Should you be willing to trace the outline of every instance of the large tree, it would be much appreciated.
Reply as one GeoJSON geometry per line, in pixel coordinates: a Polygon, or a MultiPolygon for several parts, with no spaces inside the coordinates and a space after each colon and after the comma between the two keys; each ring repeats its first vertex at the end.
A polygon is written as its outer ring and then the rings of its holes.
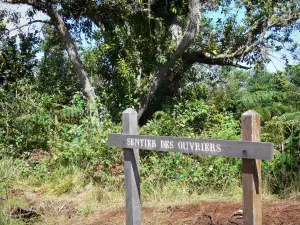
{"type": "Polygon", "coordinates": [[[95,94],[89,78],[88,71],[96,72],[99,80],[99,94],[102,95],[101,90],[113,90],[115,86],[120,92],[115,94],[132,100],[123,102],[123,106],[128,103],[135,104],[137,95],[140,100],[135,106],[139,109],[139,119],[143,116],[147,110],[151,112],[153,103],[161,104],[161,99],[156,95],[167,96],[176,94],[182,84],[190,74],[190,70],[196,63],[212,65],[228,65],[237,67],[246,68],[258,61],[269,61],[271,52],[278,51],[283,48],[296,57],[298,45],[292,39],[293,31],[299,31],[300,6],[298,0],[285,1],[281,0],[218,0],[181,0],[172,0],[162,1],[158,0],[136,1],[112,0],[99,1],[91,0],[55,0],[51,1],[25,0],[8,0],[4,2],[15,4],[26,4],[32,6],[33,14],[38,10],[48,15],[51,20],[46,23],[51,23],[55,28],[61,40],[80,79],[81,86],[84,93],[89,99],[94,99],[95,94]],[[95,40],[96,45],[93,49],[98,54],[84,60],[90,64],[84,66],[77,49],[76,39],[83,34],[95,40]],[[95,64],[97,69],[90,67],[95,64]],[[129,88],[123,88],[126,84],[129,88]]]}

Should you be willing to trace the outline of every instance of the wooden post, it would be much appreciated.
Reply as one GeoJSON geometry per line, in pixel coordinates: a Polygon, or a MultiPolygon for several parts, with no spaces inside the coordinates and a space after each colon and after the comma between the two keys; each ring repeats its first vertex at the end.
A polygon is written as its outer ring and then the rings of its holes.
{"type": "MultiPolygon", "coordinates": [[[[248,159],[242,158],[242,177],[243,199],[243,225],[262,225],[262,215],[261,192],[261,160],[252,159],[248,159]]],[[[247,141],[260,142],[260,116],[256,111],[250,110],[242,114],[242,140],[247,141]]],[[[247,149],[244,149],[245,153],[247,153],[247,149]]]]}
{"type": "MultiPolygon", "coordinates": [[[[140,186],[139,163],[139,149],[124,149],[124,169],[125,177],[126,199],[126,225],[141,225],[141,213],[140,190],[140,186]]],[[[128,108],[123,112],[122,119],[123,134],[138,134],[138,127],[137,112],[131,108],[128,108]]]]}

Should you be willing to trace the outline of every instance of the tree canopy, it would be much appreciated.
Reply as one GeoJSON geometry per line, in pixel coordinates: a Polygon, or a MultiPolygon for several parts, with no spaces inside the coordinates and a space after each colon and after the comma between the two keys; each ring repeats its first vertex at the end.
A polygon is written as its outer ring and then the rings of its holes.
{"type": "MultiPolygon", "coordinates": [[[[104,1],[84,0],[77,1],[69,0],[44,1],[32,0],[8,0],[3,2],[14,4],[26,4],[32,7],[26,14],[31,18],[29,24],[41,22],[54,29],[53,35],[60,39],[61,46],[68,53],[69,61],[79,78],[81,90],[89,99],[94,99],[96,93],[107,107],[115,114],[130,104],[139,110],[139,118],[150,116],[166,102],[170,101],[180,94],[181,87],[186,83],[190,82],[194,75],[193,70],[196,64],[231,66],[242,68],[249,68],[259,62],[269,62],[271,53],[283,49],[297,59],[298,49],[298,43],[293,38],[293,32],[299,31],[300,6],[297,0],[284,1],[280,0],[235,0],[231,1],[225,0],[216,1],[212,0],[201,1],[197,0],[181,1],[176,0],[158,1],[153,0],[139,1],[108,0],[104,1]],[[37,11],[41,11],[50,17],[48,21],[34,21],[34,16],[37,11]]],[[[5,10],[1,10],[2,17],[15,22],[19,22],[17,14],[5,10]]],[[[289,57],[283,56],[288,62],[289,57]]]]}

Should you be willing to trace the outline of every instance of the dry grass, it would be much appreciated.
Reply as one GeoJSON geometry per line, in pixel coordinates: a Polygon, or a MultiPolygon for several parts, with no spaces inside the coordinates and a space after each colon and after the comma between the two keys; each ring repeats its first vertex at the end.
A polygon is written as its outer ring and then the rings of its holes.
{"type": "Polygon", "coordinates": [[[41,216],[30,224],[42,225],[43,224],[47,225],[58,224],[88,224],[88,219],[93,213],[98,212],[114,210],[124,205],[124,196],[123,192],[112,187],[102,187],[97,185],[93,185],[90,183],[79,191],[70,191],[70,192],[58,195],[51,192],[45,192],[43,187],[39,191],[35,188],[31,188],[29,187],[23,192],[22,197],[25,201],[29,201],[31,207],[41,216]]]}
{"type": "MultiPolygon", "coordinates": [[[[92,224],[99,216],[109,212],[117,211],[124,207],[125,203],[125,198],[124,189],[111,185],[101,186],[90,183],[79,191],[77,190],[58,195],[51,192],[45,192],[45,190],[41,189],[27,187],[18,198],[28,203],[30,208],[34,209],[40,216],[40,217],[30,222],[30,224],[43,225],[65,224],[67,225],[92,224]]],[[[208,190],[202,193],[194,191],[187,187],[181,186],[174,182],[171,182],[162,188],[153,187],[151,192],[142,191],[142,203],[144,207],[149,208],[163,209],[164,208],[194,204],[201,202],[223,202],[227,201],[236,202],[241,202],[241,191],[238,189],[230,194],[223,192],[213,192],[208,190]]],[[[274,202],[277,198],[273,196],[265,195],[264,200],[274,202]]],[[[23,225],[25,223],[19,220],[11,220],[9,224],[23,225]]]]}
{"type": "MultiPolygon", "coordinates": [[[[93,221],[97,215],[106,212],[114,211],[125,206],[125,196],[124,189],[117,187],[119,185],[109,185],[101,186],[90,183],[80,190],[72,191],[62,194],[56,194],[50,191],[46,192],[45,186],[43,184],[40,189],[28,187],[22,191],[22,195],[18,197],[29,203],[30,207],[34,209],[40,216],[39,218],[30,223],[39,225],[66,224],[88,224],[93,221]]],[[[143,206],[150,207],[163,208],[167,206],[178,205],[182,205],[200,202],[201,201],[216,201],[232,199],[232,196],[221,195],[218,193],[209,192],[201,193],[193,192],[188,188],[171,182],[160,189],[157,187],[152,187],[152,191],[150,193],[142,190],[142,198],[143,206]]],[[[239,196],[233,197],[238,200],[239,196]]]]}
{"type": "Polygon", "coordinates": [[[187,186],[180,184],[176,182],[170,182],[162,187],[153,187],[151,193],[142,193],[142,199],[145,205],[150,207],[157,206],[161,207],[173,205],[193,204],[202,201],[212,202],[215,201],[225,201],[229,200],[234,201],[239,201],[241,198],[241,188],[237,188],[233,190],[227,192],[223,191],[218,192],[210,190],[204,190],[202,193],[198,190],[194,190],[187,186]]]}
{"type": "MultiPolygon", "coordinates": [[[[34,209],[40,216],[31,220],[29,224],[44,225],[65,224],[67,225],[92,224],[99,215],[119,210],[125,206],[125,192],[122,181],[118,181],[114,183],[107,183],[104,185],[96,185],[91,182],[87,183],[86,179],[84,179],[84,172],[75,168],[60,168],[47,179],[43,180],[35,180],[32,178],[25,180],[17,179],[19,182],[10,182],[17,178],[11,161],[8,161],[0,163],[0,175],[5,176],[7,181],[10,181],[8,188],[10,189],[9,196],[4,192],[0,194],[0,206],[1,210],[0,219],[0,224],[15,225],[22,225],[29,221],[12,219],[8,214],[18,207],[34,209]],[[7,165],[12,166],[7,171],[7,165]]],[[[186,185],[175,181],[171,181],[163,186],[144,181],[141,186],[142,203],[144,207],[160,209],[173,206],[195,204],[201,202],[222,202],[226,201],[241,202],[241,198],[242,192],[241,188],[228,189],[217,192],[207,189],[202,192],[192,189],[186,185]]],[[[268,202],[278,201],[278,197],[264,192],[264,200],[268,202]]],[[[292,198],[299,201],[299,193],[292,198]]]]}

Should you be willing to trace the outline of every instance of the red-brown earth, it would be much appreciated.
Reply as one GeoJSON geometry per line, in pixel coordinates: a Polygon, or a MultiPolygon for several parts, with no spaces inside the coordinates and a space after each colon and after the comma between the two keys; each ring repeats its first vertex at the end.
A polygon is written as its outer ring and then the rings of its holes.
{"type": "MultiPolygon", "coordinates": [[[[203,203],[168,207],[159,209],[154,207],[148,208],[143,208],[142,214],[143,218],[143,224],[169,224],[204,225],[238,225],[242,224],[242,217],[239,215],[234,215],[237,211],[241,209],[241,204],[228,202],[201,202],[203,203]]],[[[300,225],[300,201],[280,201],[276,203],[265,203],[263,207],[263,224],[268,225],[300,225]]],[[[88,221],[94,225],[113,225],[124,224],[125,220],[125,208],[119,208],[121,209],[110,212],[104,212],[93,215],[94,221],[88,221]]]]}
{"type": "MultiPolygon", "coordinates": [[[[241,203],[234,201],[229,201],[209,202],[205,201],[193,204],[186,204],[167,206],[157,206],[151,203],[152,207],[144,207],[142,210],[143,224],[166,224],[171,225],[175,224],[186,225],[242,225],[242,214],[237,213],[241,208],[241,203]]],[[[24,197],[32,210],[34,210],[41,216],[31,224],[57,224],[88,225],[118,225],[125,224],[125,208],[121,207],[117,209],[96,211],[83,215],[77,211],[78,205],[72,201],[68,201],[61,199],[57,199],[47,200],[43,199],[43,193],[32,193],[31,198],[25,197],[23,191],[18,189],[13,189],[8,194],[10,198],[24,197]],[[53,218],[53,222],[48,223],[47,218],[53,218]]],[[[296,198],[281,200],[263,202],[263,225],[300,225],[300,197],[296,198]]],[[[6,200],[0,199],[0,203],[6,200]]]]}

